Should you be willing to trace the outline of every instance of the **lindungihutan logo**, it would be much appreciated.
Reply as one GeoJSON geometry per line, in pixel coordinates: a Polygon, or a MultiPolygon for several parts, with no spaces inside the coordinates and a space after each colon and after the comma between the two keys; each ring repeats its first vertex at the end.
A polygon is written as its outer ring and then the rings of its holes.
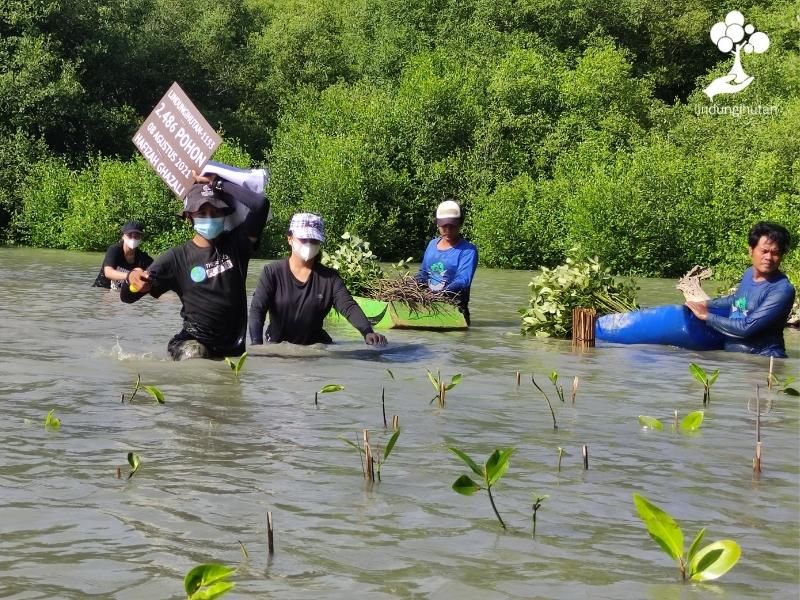
{"type": "Polygon", "coordinates": [[[731,94],[739,92],[748,87],[754,78],[745,72],[742,65],[741,53],[749,54],[766,52],[770,44],[769,36],[762,32],[758,32],[752,24],[746,24],[744,15],[738,11],[731,11],[726,16],[724,21],[716,23],[710,30],[710,38],[719,50],[725,54],[734,54],[734,63],[729,73],[712,81],[703,91],[712,100],[717,94],[731,94]]]}

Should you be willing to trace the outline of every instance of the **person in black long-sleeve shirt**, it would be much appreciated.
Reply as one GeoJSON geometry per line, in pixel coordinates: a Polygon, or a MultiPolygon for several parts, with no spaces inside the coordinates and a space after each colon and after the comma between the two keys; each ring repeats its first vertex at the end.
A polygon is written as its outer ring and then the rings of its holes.
{"type": "Polygon", "coordinates": [[[303,345],[318,343],[332,343],[332,339],[323,328],[323,321],[333,306],[362,334],[367,344],[385,345],[387,338],[374,332],[368,320],[346,288],[337,271],[319,263],[317,259],[321,244],[324,240],[324,223],[320,216],[310,213],[299,213],[294,215],[291,221],[287,239],[292,251],[289,258],[266,265],[262,272],[252,299],[249,315],[249,331],[252,344],[264,344],[264,326],[266,314],[270,313],[270,322],[266,332],[266,341],[272,343],[288,342],[303,345]]]}
{"type": "Polygon", "coordinates": [[[190,358],[218,358],[241,355],[244,351],[247,326],[246,278],[249,261],[267,220],[268,204],[264,196],[217,177],[199,177],[184,201],[183,216],[191,220],[196,235],[189,241],[172,248],[157,258],[147,271],[134,269],[121,290],[121,300],[127,303],[135,302],[148,293],[157,298],[167,291],[175,291],[182,302],[183,329],[168,343],[168,350],[175,361],[190,358]],[[226,218],[231,219],[238,203],[249,209],[244,221],[229,231],[225,231],[226,218]]]}

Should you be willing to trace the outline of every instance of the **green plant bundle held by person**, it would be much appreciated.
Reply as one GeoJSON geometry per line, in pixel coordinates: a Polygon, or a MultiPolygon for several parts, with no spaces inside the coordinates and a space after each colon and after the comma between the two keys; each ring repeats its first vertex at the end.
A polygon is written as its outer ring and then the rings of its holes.
{"type": "Polygon", "coordinates": [[[108,248],[99,272],[93,286],[106,288],[119,289],[131,270],[136,268],[147,269],[153,261],[152,257],[138,249],[143,237],[143,225],[136,221],[129,221],[122,226],[122,239],[108,248]]]}
{"type": "Polygon", "coordinates": [[[420,269],[417,275],[418,280],[427,284],[431,290],[449,292],[457,296],[459,309],[463,313],[468,326],[470,322],[469,303],[471,285],[478,263],[478,252],[476,246],[461,237],[460,230],[463,223],[463,215],[460,207],[454,200],[448,200],[439,204],[436,213],[436,223],[440,236],[430,241],[425,251],[420,269]]]}
{"type": "Polygon", "coordinates": [[[786,358],[783,330],[792,308],[795,296],[795,289],[779,268],[783,257],[790,247],[790,236],[787,230],[780,225],[768,222],[759,222],[751,228],[748,237],[749,249],[752,265],[745,272],[734,294],[728,296],[700,302],[686,302],[689,308],[700,320],[725,335],[725,350],[786,358]],[[728,311],[728,317],[713,313],[713,309],[728,311]]]}
{"type": "Polygon", "coordinates": [[[362,310],[353,299],[336,270],[321,264],[318,259],[321,244],[324,240],[324,222],[320,216],[312,213],[297,213],[292,217],[287,237],[291,252],[288,258],[268,264],[263,269],[252,299],[249,315],[249,331],[252,344],[263,344],[265,316],[269,311],[270,321],[266,333],[266,341],[272,343],[288,342],[303,345],[318,343],[332,344],[330,336],[323,328],[323,320],[334,306],[363,336],[367,344],[385,345],[387,338],[374,332],[362,310]]]}
{"type": "Polygon", "coordinates": [[[174,291],[182,301],[183,329],[169,341],[168,350],[175,361],[190,358],[219,358],[244,354],[247,323],[246,278],[249,261],[267,221],[268,203],[264,196],[213,175],[209,177],[198,177],[185,199],[182,216],[190,220],[195,232],[194,237],[182,245],[174,247],[157,258],[147,271],[136,269],[129,276],[128,285],[122,286],[121,297],[123,302],[132,303],[149,294],[157,298],[167,291],[174,291]],[[244,205],[249,211],[241,223],[225,232],[226,219],[231,219],[238,205],[244,205]]]}

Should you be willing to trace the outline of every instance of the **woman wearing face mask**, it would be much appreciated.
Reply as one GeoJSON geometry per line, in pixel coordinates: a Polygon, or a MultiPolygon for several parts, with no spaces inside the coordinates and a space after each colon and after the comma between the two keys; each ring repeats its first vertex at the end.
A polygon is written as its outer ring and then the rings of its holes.
{"type": "Polygon", "coordinates": [[[336,271],[321,264],[318,259],[321,244],[324,240],[324,223],[320,216],[310,213],[298,213],[291,218],[287,239],[292,254],[286,259],[268,264],[264,267],[252,299],[249,315],[249,330],[252,344],[264,344],[264,326],[266,314],[270,313],[270,322],[266,332],[266,341],[272,343],[287,342],[303,345],[318,343],[332,343],[332,339],[323,328],[323,320],[334,306],[363,336],[366,344],[386,345],[386,338],[382,335],[375,333],[363,312],[353,299],[336,271]]]}
{"type": "Polygon", "coordinates": [[[167,291],[174,291],[182,301],[183,329],[168,343],[168,351],[175,360],[190,358],[218,358],[241,355],[244,351],[247,325],[247,306],[245,285],[249,261],[267,220],[268,204],[264,196],[227,181],[213,177],[198,177],[185,199],[182,216],[191,222],[195,233],[191,240],[169,250],[157,258],[147,270],[133,270],[121,291],[122,302],[135,302],[148,293],[157,298],[167,291]],[[237,204],[247,208],[243,223],[226,229],[226,221],[232,220],[237,204]]]}
{"type": "Polygon", "coordinates": [[[142,241],[143,231],[142,224],[134,220],[124,224],[122,228],[122,239],[108,248],[99,273],[92,287],[98,287],[118,289],[128,276],[129,272],[135,268],[146,269],[153,261],[152,257],[137,248],[142,241]]]}

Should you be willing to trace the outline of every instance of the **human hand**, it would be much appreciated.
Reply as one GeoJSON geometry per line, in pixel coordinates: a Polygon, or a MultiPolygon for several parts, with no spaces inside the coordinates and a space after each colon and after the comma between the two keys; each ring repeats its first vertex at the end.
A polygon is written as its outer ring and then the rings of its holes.
{"type": "Polygon", "coordinates": [[[364,336],[365,342],[368,345],[386,346],[387,342],[386,337],[381,334],[375,333],[368,333],[368,334],[364,336]]]}
{"type": "Polygon", "coordinates": [[[136,293],[146,293],[150,291],[151,287],[151,282],[148,273],[142,269],[137,267],[130,272],[128,276],[128,282],[130,291],[136,293]]]}
{"type": "Polygon", "coordinates": [[[199,174],[194,170],[191,171],[195,183],[208,184],[212,184],[217,180],[217,175],[213,173],[205,174],[199,174]]]}
{"type": "Polygon", "coordinates": [[[685,304],[694,315],[700,320],[705,321],[708,317],[709,312],[707,306],[705,302],[687,301],[685,304]]]}

